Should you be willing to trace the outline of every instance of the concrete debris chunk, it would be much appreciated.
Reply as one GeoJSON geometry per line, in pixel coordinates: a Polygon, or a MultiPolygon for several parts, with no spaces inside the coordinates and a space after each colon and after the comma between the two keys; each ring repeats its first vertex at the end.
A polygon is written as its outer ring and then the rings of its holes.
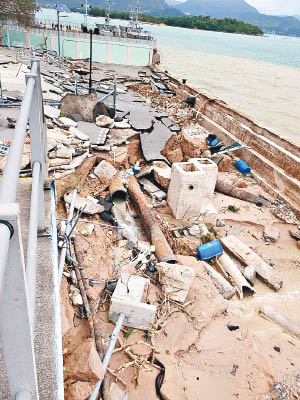
{"type": "Polygon", "coordinates": [[[161,283],[163,292],[171,299],[179,302],[183,304],[188,294],[189,288],[193,281],[195,276],[195,270],[191,267],[185,266],[178,264],[171,264],[162,262],[156,265],[159,275],[159,282],[161,283]]]}
{"type": "Polygon", "coordinates": [[[70,145],[71,141],[71,137],[64,133],[65,131],[62,130],[58,128],[53,128],[55,129],[48,129],[47,132],[47,145],[50,146],[54,146],[54,147],[58,144],[70,145]]]}
{"type": "Polygon", "coordinates": [[[114,127],[120,129],[127,129],[131,128],[131,125],[127,122],[129,121],[125,119],[119,122],[114,122],[114,127]]]}
{"type": "Polygon", "coordinates": [[[103,379],[104,375],[103,367],[100,359],[95,347],[94,339],[90,338],[85,340],[72,352],[70,356],[66,358],[64,365],[64,379],[66,380],[73,379],[77,381],[81,381],[95,383],[100,380],[103,379]]]}
{"type": "Polygon", "coordinates": [[[165,192],[164,192],[149,180],[148,179],[143,177],[139,179],[139,182],[142,186],[145,192],[149,194],[151,197],[155,197],[158,201],[162,201],[162,200],[166,199],[167,196],[165,192]]]}
{"type": "Polygon", "coordinates": [[[189,229],[189,231],[190,235],[195,236],[196,236],[200,234],[200,230],[199,225],[195,224],[196,225],[192,225],[189,229]]]}
{"type": "Polygon", "coordinates": [[[160,122],[155,122],[152,131],[148,134],[144,133],[140,135],[141,145],[144,157],[148,161],[156,160],[160,160],[168,162],[167,158],[162,155],[161,152],[164,148],[166,143],[171,137],[173,134],[167,127],[160,122]]]}
{"type": "Polygon", "coordinates": [[[44,112],[45,116],[51,119],[56,119],[60,117],[61,111],[58,109],[52,106],[48,105],[44,105],[44,112]]]}
{"type": "MultiPolygon", "coordinates": [[[[92,201],[88,199],[78,196],[77,195],[75,202],[75,208],[78,209],[84,209],[84,213],[87,214],[92,215],[104,211],[104,207],[99,204],[96,204],[92,201]]],[[[64,201],[68,204],[70,204],[72,199],[72,193],[69,194],[64,196],[64,201]]]]}
{"type": "Polygon", "coordinates": [[[107,138],[108,133],[110,132],[109,128],[101,128],[96,125],[93,123],[82,121],[81,120],[78,124],[78,129],[85,134],[89,136],[91,144],[92,145],[100,145],[98,146],[104,145],[105,142],[107,138]]]}
{"type": "Polygon", "coordinates": [[[96,91],[93,91],[92,93],[85,95],[66,94],[61,100],[60,108],[62,113],[66,116],[70,114],[80,114],[85,122],[86,121],[93,122],[98,114],[99,112],[100,106],[98,103],[98,99],[96,91]]]}
{"type": "Polygon", "coordinates": [[[171,168],[164,163],[162,162],[155,162],[154,165],[153,172],[154,178],[158,184],[162,187],[167,190],[169,186],[171,177],[171,168]]]}
{"type": "Polygon", "coordinates": [[[64,117],[60,117],[62,118],[59,118],[59,122],[60,122],[65,126],[69,128],[71,127],[75,127],[76,128],[78,124],[77,122],[69,118],[64,117]]]}
{"type": "Polygon", "coordinates": [[[91,236],[94,230],[95,226],[95,225],[91,223],[92,224],[86,224],[87,226],[85,228],[80,231],[81,235],[89,237],[91,236]]]}
{"type": "Polygon", "coordinates": [[[117,174],[117,170],[108,162],[104,160],[102,160],[97,166],[94,171],[94,173],[101,181],[105,183],[111,181],[112,178],[117,174]]]}
{"type": "Polygon", "coordinates": [[[72,134],[78,139],[82,141],[88,141],[90,140],[89,136],[85,134],[78,129],[74,127],[70,127],[70,129],[69,130],[71,134],[72,134]]]}
{"type": "Polygon", "coordinates": [[[276,242],[278,241],[280,236],[280,232],[278,229],[274,228],[271,226],[266,226],[263,233],[265,241],[270,242],[276,242]]]}
{"type": "Polygon", "coordinates": [[[192,136],[186,132],[183,134],[181,147],[184,155],[185,160],[187,160],[191,158],[197,158],[201,157],[202,153],[203,152],[208,149],[208,144],[206,139],[204,138],[192,136]]]}
{"type": "Polygon", "coordinates": [[[115,123],[114,124],[114,120],[109,117],[105,115],[101,115],[96,118],[96,125],[99,127],[104,127],[113,128],[115,123]]]}

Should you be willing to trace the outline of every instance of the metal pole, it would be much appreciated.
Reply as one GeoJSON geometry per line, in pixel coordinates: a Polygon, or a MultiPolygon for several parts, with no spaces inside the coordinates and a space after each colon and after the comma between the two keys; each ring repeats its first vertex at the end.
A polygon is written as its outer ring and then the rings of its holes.
{"type": "MultiPolygon", "coordinates": [[[[117,339],[122,326],[125,318],[125,313],[120,313],[114,329],[106,352],[102,362],[104,373],[105,374],[107,368],[113,351],[114,350],[117,339]]],[[[89,398],[89,400],[96,400],[97,397],[103,380],[100,380],[96,385],[93,393],[92,394],[89,398]]]]}
{"type": "Polygon", "coordinates": [[[90,30],[90,63],[89,80],[89,93],[93,92],[92,91],[92,30],[90,30]]]}
{"type": "Polygon", "coordinates": [[[114,82],[114,90],[113,101],[114,115],[115,117],[116,109],[116,102],[117,86],[117,78],[115,75],[114,82]]]}
{"type": "Polygon", "coordinates": [[[0,224],[0,239],[1,247],[0,268],[0,299],[3,285],[3,281],[7,262],[8,251],[10,238],[10,232],[9,227],[3,224],[0,224]]]}
{"type": "Polygon", "coordinates": [[[58,29],[58,53],[60,57],[60,24],[59,15],[59,11],[57,11],[57,15],[58,29]]]}
{"type": "Polygon", "coordinates": [[[88,9],[88,5],[87,0],[85,2],[85,19],[84,19],[85,21],[86,27],[88,22],[87,19],[88,9]]]}
{"type": "MultiPolygon", "coordinates": [[[[74,209],[77,192],[76,188],[72,193],[72,198],[69,210],[67,223],[66,224],[66,229],[65,234],[66,238],[70,233],[72,228],[72,223],[71,223],[73,216],[74,209]]],[[[67,249],[66,243],[64,243],[61,253],[58,271],[58,277],[59,285],[60,287],[64,267],[67,249]]]]}
{"type": "Polygon", "coordinates": [[[32,189],[31,196],[30,215],[28,237],[27,248],[26,271],[28,290],[29,315],[32,331],[34,331],[35,312],[36,296],[36,274],[37,244],[37,235],[38,219],[39,197],[39,190],[41,167],[39,163],[35,162],[33,166],[32,179],[32,189]]]}
{"type": "Polygon", "coordinates": [[[27,124],[31,107],[34,88],[36,81],[34,78],[30,78],[29,77],[24,95],[24,99],[22,103],[16,125],[12,143],[11,145],[2,180],[0,187],[0,204],[7,203],[11,203],[15,202],[19,178],[19,174],[24,143],[26,132],[27,124]]]}

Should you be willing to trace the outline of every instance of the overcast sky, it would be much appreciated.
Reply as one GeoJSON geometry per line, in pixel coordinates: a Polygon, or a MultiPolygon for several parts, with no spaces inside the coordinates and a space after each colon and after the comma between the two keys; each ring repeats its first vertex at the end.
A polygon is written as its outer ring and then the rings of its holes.
{"type": "MultiPolygon", "coordinates": [[[[261,13],[277,15],[300,15],[300,0],[246,0],[248,3],[258,9],[261,13]]],[[[187,0],[176,0],[182,2],[187,0]]],[[[223,1],[226,2],[226,0],[223,1]]]]}
{"type": "Polygon", "coordinates": [[[261,13],[281,15],[300,15],[300,0],[246,0],[248,3],[258,9],[261,13]]]}

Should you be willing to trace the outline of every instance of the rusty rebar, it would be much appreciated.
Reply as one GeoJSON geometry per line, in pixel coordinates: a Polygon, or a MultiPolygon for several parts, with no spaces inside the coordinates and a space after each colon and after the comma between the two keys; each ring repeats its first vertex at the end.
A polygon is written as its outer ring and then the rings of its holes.
{"type": "Polygon", "coordinates": [[[176,263],[176,258],[160,227],[158,223],[152,214],[147,204],[144,196],[141,190],[138,182],[135,176],[130,176],[129,181],[128,192],[133,205],[140,215],[144,228],[148,237],[151,242],[155,247],[155,255],[160,262],[176,263]]]}

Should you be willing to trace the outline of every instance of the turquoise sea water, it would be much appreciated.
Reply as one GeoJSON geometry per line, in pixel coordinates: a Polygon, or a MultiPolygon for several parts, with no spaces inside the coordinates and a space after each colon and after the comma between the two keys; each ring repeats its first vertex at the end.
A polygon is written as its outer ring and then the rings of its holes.
{"type": "MultiPolygon", "coordinates": [[[[203,53],[214,54],[262,61],[299,68],[300,68],[300,38],[296,37],[287,37],[275,35],[269,35],[261,37],[233,34],[218,32],[204,31],[181,28],[143,24],[144,28],[151,31],[157,39],[158,46],[165,46],[196,51],[203,53]]],[[[71,23],[80,24],[83,20],[84,16],[82,14],[72,13],[65,18],[61,19],[64,23],[71,23]]],[[[56,11],[48,9],[44,9],[36,15],[40,18],[50,19],[56,22],[56,11]]],[[[103,18],[88,17],[88,21],[93,27],[96,22],[103,21],[103,18]]],[[[112,20],[112,24],[117,24],[126,25],[128,22],[121,20],[112,20]]]]}
{"type": "MultiPolygon", "coordinates": [[[[161,68],[167,70],[174,76],[178,78],[186,78],[188,84],[224,101],[253,118],[272,128],[282,135],[288,136],[300,144],[300,38],[271,35],[260,37],[215,32],[192,30],[181,28],[144,24],[144,29],[152,31],[157,40],[157,45],[162,57],[161,68]]],[[[82,14],[71,13],[65,18],[60,19],[65,23],[80,26],[84,18],[82,14]]],[[[56,11],[44,9],[36,15],[41,20],[56,22],[56,11]]],[[[103,18],[88,17],[89,25],[94,26],[95,22],[103,23],[103,18]]],[[[112,20],[112,24],[128,25],[128,21],[112,20]]]]}

